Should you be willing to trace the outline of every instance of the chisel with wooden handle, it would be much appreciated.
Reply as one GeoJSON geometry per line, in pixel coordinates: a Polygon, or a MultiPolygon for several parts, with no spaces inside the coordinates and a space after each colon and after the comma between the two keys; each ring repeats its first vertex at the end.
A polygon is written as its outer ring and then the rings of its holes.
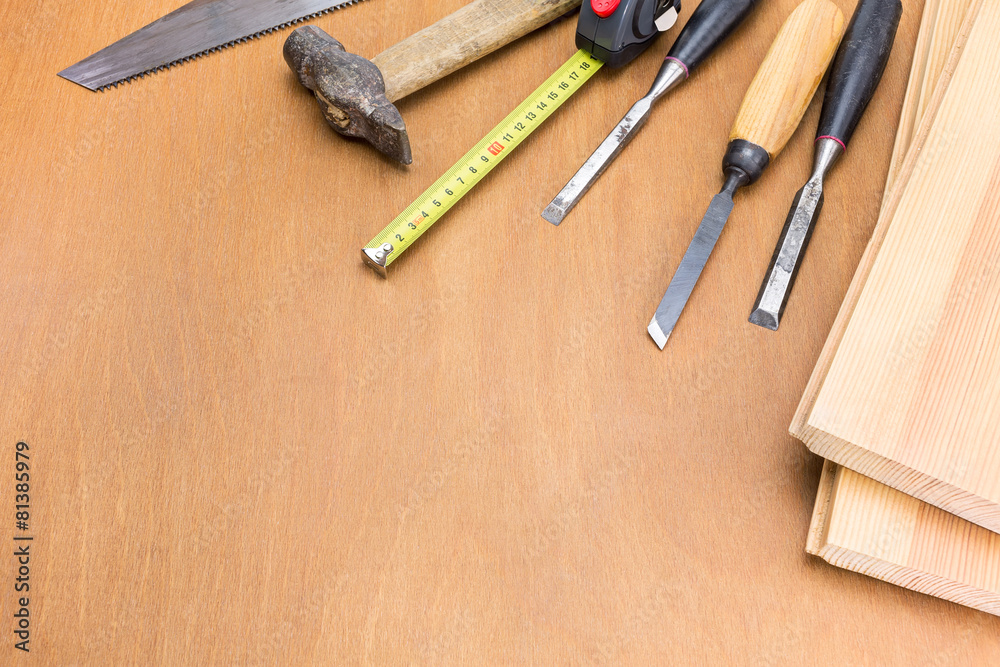
{"type": "Polygon", "coordinates": [[[737,116],[723,161],[725,183],[720,193],[714,197],[704,217],[648,327],[648,331],[660,349],[664,348],[701,274],[734,206],[733,195],[740,188],[756,181],[766,167],[784,147],[798,125],[836,50],[844,29],[844,14],[829,0],[804,0],[784,22],[748,90],[737,116]]]}
{"type": "Polygon", "coordinates": [[[742,22],[753,10],[758,0],[704,0],[695,10],[668,53],[648,93],[634,104],[625,116],[545,209],[541,217],[558,226],[572,208],[576,205],[647,120],[653,104],[667,93],[688,79],[694,71],[742,22]]]}
{"type": "Polygon", "coordinates": [[[751,323],[773,330],[777,330],[809,240],[823,204],[824,177],[844,152],[881,79],[890,54],[902,12],[901,0],[860,0],[834,61],[822,108],[815,145],[813,171],[808,181],[796,194],[749,319],[751,323]]]}

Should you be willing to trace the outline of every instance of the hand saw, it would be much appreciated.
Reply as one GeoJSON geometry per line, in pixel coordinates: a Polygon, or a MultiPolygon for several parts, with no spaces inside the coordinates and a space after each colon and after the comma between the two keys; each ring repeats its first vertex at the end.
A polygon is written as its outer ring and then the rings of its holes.
{"type": "Polygon", "coordinates": [[[62,77],[95,91],[133,79],[254,38],[361,0],[193,0],[187,4],[138,30],[59,73],[62,77]]]}

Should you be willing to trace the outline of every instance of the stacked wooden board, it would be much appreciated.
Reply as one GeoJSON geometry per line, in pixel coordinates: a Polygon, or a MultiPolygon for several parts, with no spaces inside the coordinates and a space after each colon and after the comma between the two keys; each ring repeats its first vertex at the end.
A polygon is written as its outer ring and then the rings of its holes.
{"type": "MultiPolygon", "coordinates": [[[[992,6],[981,12],[981,0],[927,0],[887,185],[883,214],[794,421],[791,431],[811,443],[814,451],[837,443],[836,437],[817,428],[823,417],[815,408],[822,397],[821,409],[830,410],[830,396],[822,394],[855,314],[869,289],[876,290],[883,284],[868,288],[870,279],[886,280],[877,269],[882,247],[897,251],[894,224],[904,232],[921,219],[907,206],[915,188],[926,188],[936,169],[974,169],[973,163],[963,163],[961,154],[949,152],[962,135],[975,137],[975,126],[964,125],[975,115],[961,112],[962,94],[980,116],[995,97],[969,97],[968,86],[981,86],[971,68],[981,68],[991,34],[996,34],[1000,13],[992,6]],[[926,150],[938,146],[938,153],[926,150]]],[[[836,565],[1000,615],[1000,535],[958,517],[828,460],[824,468],[806,550],[836,565]]],[[[908,354],[889,357],[892,370],[918,361],[915,349],[903,348],[908,354]]],[[[965,300],[980,286],[961,279],[961,272],[953,275],[965,300]]],[[[976,233],[988,237],[997,224],[976,226],[976,233]]],[[[995,341],[986,335],[978,342],[988,349],[996,349],[995,341]]],[[[968,397],[948,395],[961,411],[968,397]]],[[[911,268],[896,255],[895,272],[911,268]]],[[[872,442],[892,431],[875,429],[872,442]]],[[[883,413],[883,417],[899,419],[899,410],[883,413]]],[[[857,396],[847,398],[857,409],[857,396]]],[[[895,297],[905,300],[900,286],[895,297]]],[[[864,373],[858,373],[858,382],[864,382],[864,373]]]]}
{"type": "Polygon", "coordinates": [[[973,0],[926,0],[921,19],[921,27],[915,47],[907,90],[902,108],[885,189],[886,198],[891,192],[897,175],[911,146],[921,120],[930,120],[926,113],[937,89],[945,90],[960,54],[955,48],[963,46],[968,32],[962,33],[961,29],[966,23],[973,0]]]}

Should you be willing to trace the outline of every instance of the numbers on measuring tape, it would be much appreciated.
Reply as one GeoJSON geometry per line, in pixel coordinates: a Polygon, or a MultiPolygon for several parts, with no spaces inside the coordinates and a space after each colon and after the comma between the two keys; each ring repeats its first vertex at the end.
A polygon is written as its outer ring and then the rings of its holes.
{"type": "MultiPolygon", "coordinates": [[[[391,223],[367,246],[366,251],[382,248],[386,241],[393,241],[395,247],[390,254],[386,251],[384,267],[396,258],[465,195],[469,193],[486,174],[543,122],[601,66],[601,62],[580,51],[516,108],[481,141],[391,223]]],[[[371,261],[380,262],[377,253],[367,255],[371,261]]]]}

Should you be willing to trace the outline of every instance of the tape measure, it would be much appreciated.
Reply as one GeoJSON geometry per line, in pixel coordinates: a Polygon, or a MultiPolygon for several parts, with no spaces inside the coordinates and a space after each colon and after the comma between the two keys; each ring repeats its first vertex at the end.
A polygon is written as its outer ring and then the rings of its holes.
{"type": "Polygon", "coordinates": [[[466,194],[587,81],[604,63],[581,49],[573,56],[451,168],[362,249],[363,260],[380,275],[386,278],[386,268],[466,194]]]}

